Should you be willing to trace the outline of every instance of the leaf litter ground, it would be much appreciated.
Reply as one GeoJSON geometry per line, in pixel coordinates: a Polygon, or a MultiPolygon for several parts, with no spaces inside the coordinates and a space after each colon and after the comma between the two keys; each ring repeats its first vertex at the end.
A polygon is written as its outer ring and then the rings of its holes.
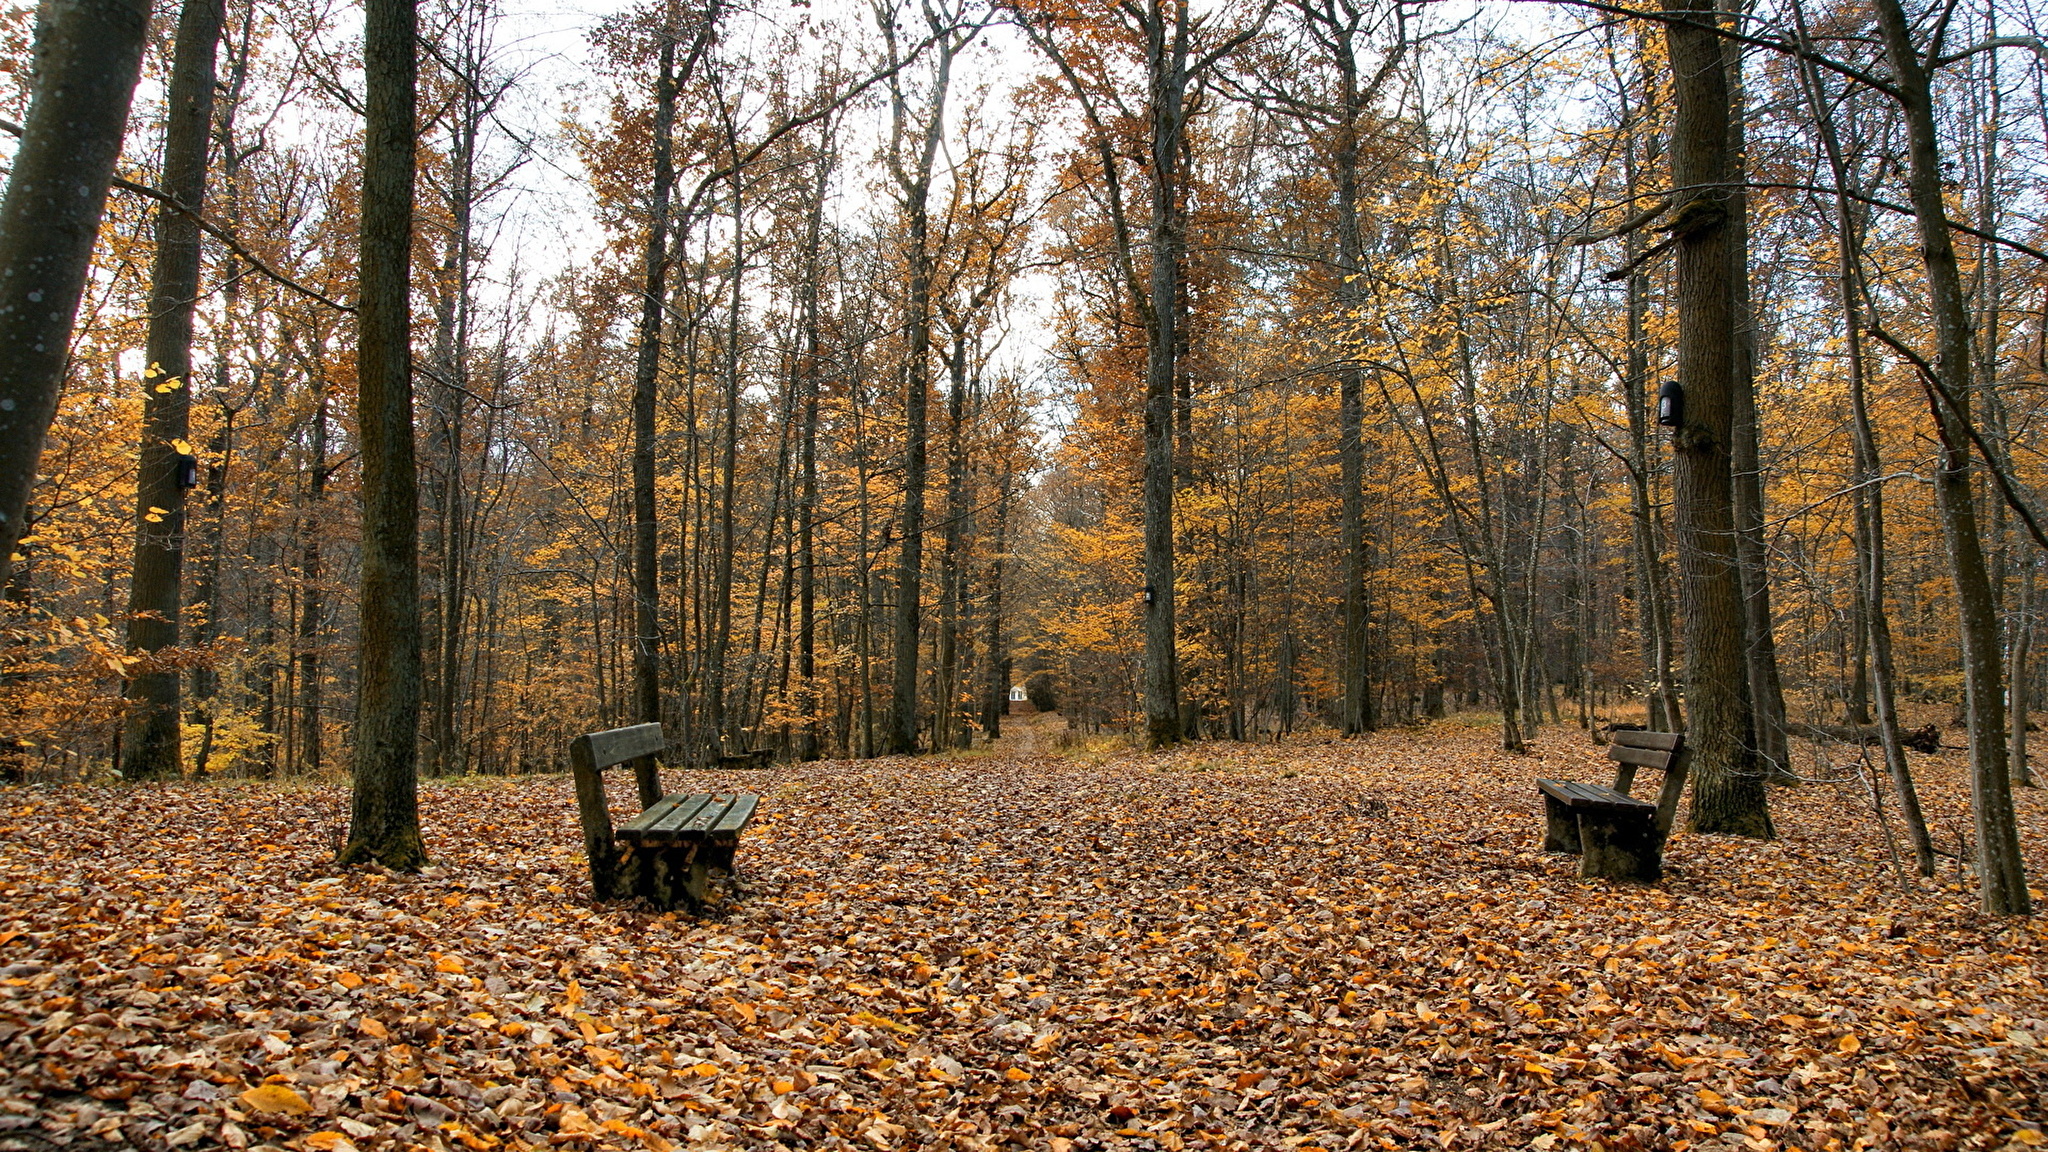
{"type": "MultiPolygon", "coordinates": [[[[739,880],[707,918],[591,904],[570,787],[560,775],[424,786],[422,810],[436,865],[415,878],[328,864],[347,797],[339,785],[10,789],[0,801],[0,1150],[127,1144],[147,1148],[1039,1148],[1985,1148],[2040,1145],[2048,1091],[2044,922],[1981,919],[1954,872],[1902,893],[1859,784],[1774,790],[1779,842],[1676,836],[1667,881],[1651,891],[1577,880],[1575,858],[1541,854],[1536,774],[1603,779],[1598,752],[1575,733],[1547,733],[1531,758],[1496,753],[1485,730],[1445,725],[1362,740],[1197,746],[1163,755],[976,755],[667,776],[671,785],[763,790],[763,812],[741,843],[739,880]]],[[[1916,757],[1932,814],[1949,841],[1968,823],[1959,754],[1916,757]]],[[[2043,875],[2048,804],[2031,790],[2019,797],[2032,876],[2043,875]]]]}

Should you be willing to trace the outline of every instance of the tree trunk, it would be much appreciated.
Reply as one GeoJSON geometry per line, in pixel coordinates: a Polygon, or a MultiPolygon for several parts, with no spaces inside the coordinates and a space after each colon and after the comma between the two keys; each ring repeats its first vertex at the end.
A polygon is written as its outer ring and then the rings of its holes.
{"type": "MultiPolygon", "coordinates": [[[[1738,183],[1746,179],[1746,103],[1742,76],[1743,50],[1740,44],[1723,40],[1731,104],[1728,121],[1731,171],[1737,184],[1728,197],[1735,330],[1731,459],[1736,536],[1735,545],[1744,616],[1744,662],[1759,756],[1765,772],[1782,776],[1787,768],[1786,710],[1774,637],[1765,532],[1759,434],[1754,377],[1758,354],[1758,323],[1750,292],[1748,194],[1738,183]]],[[[1731,10],[1740,10],[1743,0],[1723,0],[1731,10]]]]}
{"type": "Polygon", "coordinates": [[[328,478],[327,443],[328,410],[325,380],[314,381],[319,390],[313,420],[306,512],[302,519],[303,535],[300,574],[300,618],[297,631],[298,706],[296,716],[300,770],[311,775],[320,772],[323,758],[322,672],[320,633],[324,622],[321,545],[325,531],[323,511],[325,486],[328,478]]]}
{"type": "Polygon", "coordinates": [[[6,586],[48,426],[53,419],[70,352],[70,338],[139,72],[151,6],[138,0],[43,0],[38,16],[33,97],[0,206],[0,347],[9,350],[0,360],[0,586],[6,586]]]}
{"type": "MultiPolygon", "coordinates": [[[[648,231],[643,252],[643,281],[633,393],[633,571],[635,635],[633,650],[634,722],[661,722],[660,683],[659,570],[655,490],[656,395],[662,339],[663,306],[665,301],[670,200],[673,183],[672,138],[676,99],[675,66],[676,29],[671,18],[656,33],[660,40],[653,132],[653,185],[650,193],[648,231]]],[[[633,762],[636,786],[643,808],[653,806],[663,795],[656,759],[642,756],[633,762]]]]}
{"type": "MultiPolygon", "coordinates": [[[[1868,653],[1869,683],[1883,755],[1915,853],[1919,875],[1934,876],[1936,861],[1932,840],[1904,748],[1896,708],[1896,686],[1886,596],[1886,566],[1883,489],[1879,479],[1882,460],[1869,410],[1865,353],[1860,218],[1849,197],[1850,175],[1821,85],[1821,75],[1810,61],[1802,61],[1800,76],[1836,189],[1834,222],[1838,249],[1837,293],[1843,310],[1850,390],[1854,462],[1858,616],[1868,653]]],[[[1800,45],[1809,46],[1803,7],[1795,1],[1792,10],[1800,45]]]]}
{"type": "MultiPolygon", "coordinates": [[[[157,209],[137,487],[136,531],[127,620],[127,648],[144,660],[124,689],[128,703],[119,770],[129,780],[182,775],[181,670],[156,663],[155,653],[179,645],[186,506],[183,458],[190,455],[191,349],[202,254],[198,224],[192,216],[163,204],[157,209]]],[[[178,22],[169,88],[161,190],[196,213],[205,207],[208,142],[212,121],[216,51],[225,16],[223,0],[187,0],[178,22]]]]}
{"type": "Polygon", "coordinates": [[[416,135],[417,19],[415,0],[366,0],[364,30],[366,105],[358,307],[358,433],[361,464],[362,540],[357,705],[351,826],[339,863],[376,862],[398,871],[415,871],[425,863],[417,806],[417,748],[421,685],[417,534],[417,497],[411,393],[410,276],[416,135]]]}
{"type": "Polygon", "coordinates": [[[1143,688],[1147,746],[1157,749],[1174,745],[1183,738],[1177,656],[1174,536],[1174,395],[1177,373],[1177,300],[1185,235],[1179,184],[1185,114],[1188,14],[1185,0],[1149,0],[1145,22],[1149,91],[1151,189],[1148,342],[1143,420],[1143,506],[1144,636],[1143,688]]]}
{"type": "Polygon", "coordinates": [[[1910,24],[1899,0],[1875,0],[1877,17],[1907,128],[1908,187],[1919,235],[1937,347],[1928,388],[1943,448],[1934,486],[1957,600],[1972,768],[1972,790],[1981,909],[1989,914],[2027,914],[2031,912],[2009,779],[1999,623],[1976,520],[1967,395],[1972,353],[1966,298],[1944,201],[1936,120],[1929,67],[1912,44],[1910,24]]]}
{"type": "Polygon", "coordinates": [[[1685,0],[1678,10],[1690,19],[1666,26],[1675,104],[1670,160],[1673,185],[1681,190],[1674,211],[1679,318],[1677,367],[1685,391],[1683,423],[1675,433],[1674,506],[1687,658],[1686,701],[1693,793],[1692,830],[1769,838],[1773,833],[1746,687],[1744,608],[1735,552],[1732,465],[1735,371],[1736,303],[1733,205],[1727,190],[1735,175],[1729,148],[1729,95],[1714,0],[1685,0]]]}

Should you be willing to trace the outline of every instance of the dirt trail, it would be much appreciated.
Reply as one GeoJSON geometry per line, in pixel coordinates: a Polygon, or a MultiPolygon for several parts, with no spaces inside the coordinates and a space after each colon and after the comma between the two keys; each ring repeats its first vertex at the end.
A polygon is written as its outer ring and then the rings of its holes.
{"type": "Polygon", "coordinates": [[[1056,712],[1042,712],[1028,715],[1007,716],[1002,720],[1003,736],[989,745],[997,754],[1013,756],[1040,756],[1057,754],[1057,738],[1067,728],[1064,719],[1056,712]]]}

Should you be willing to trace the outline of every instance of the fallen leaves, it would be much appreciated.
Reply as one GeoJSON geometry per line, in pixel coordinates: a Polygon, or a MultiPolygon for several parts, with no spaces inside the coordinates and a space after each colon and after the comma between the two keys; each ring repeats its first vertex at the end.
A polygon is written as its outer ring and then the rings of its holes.
{"type": "MultiPolygon", "coordinates": [[[[2040,1144],[2030,1111],[2048,1089],[2042,924],[1979,921],[1954,883],[1906,896],[1891,888],[1860,799],[1818,789],[1774,793],[1786,839],[1768,845],[1679,836],[1667,883],[1651,891],[1579,883],[1571,859],[1541,855],[1534,774],[1572,775],[1595,751],[1553,735],[1533,760],[1488,752],[1481,734],[1448,727],[1350,742],[1215,747],[1097,762],[989,757],[803,766],[747,779],[771,795],[739,850],[744,892],[707,920],[589,904],[572,796],[560,776],[422,789],[437,865],[419,878],[330,870],[322,857],[342,791],[331,787],[22,791],[4,794],[22,834],[0,842],[0,1128],[175,1148],[721,1148],[1195,1148],[1991,1148],[2040,1144]]],[[[1960,773],[1920,758],[1931,811],[1963,811],[1960,773]]],[[[2030,845],[2044,832],[2039,797],[2021,794],[2030,845]]]]}
{"type": "Polygon", "coordinates": [[[312,1105],[296,1091],[282,1084],[266,1084],[241,1092],[237,1098],[254,1111],[268,1113],[279,1113],[292,1116],[302,1116],[313,1111],[312,1105]]]}

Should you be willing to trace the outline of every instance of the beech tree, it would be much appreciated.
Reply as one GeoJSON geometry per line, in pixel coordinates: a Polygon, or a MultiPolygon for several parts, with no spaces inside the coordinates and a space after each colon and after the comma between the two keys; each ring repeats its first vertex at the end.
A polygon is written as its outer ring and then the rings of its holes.
{"type": "Polygon", "coordinates": [[[416,136],[417,12],[415,0],[366,0],[364,45],[365,115],[357,322],[358,430],[363,469],[359,663],[353,755],[353,799],[348,837],[338,856],[340,863],[375,862],[399,871],[415,871],[426,862],[417,807],[417,756],[422,682],[418,585],[418,493],[414,452],[410,297],[416,136]]]}
{"type": "Polygon", "coordinates": [[[0,345],[11,350],[0,362],[0,585],[7,582],[47,429],[52,421],[70,350],[69,340],[141,64],[150,6],[128,0],[49,0],[38,11],[34,94],[0,204],[0,345]]]}

